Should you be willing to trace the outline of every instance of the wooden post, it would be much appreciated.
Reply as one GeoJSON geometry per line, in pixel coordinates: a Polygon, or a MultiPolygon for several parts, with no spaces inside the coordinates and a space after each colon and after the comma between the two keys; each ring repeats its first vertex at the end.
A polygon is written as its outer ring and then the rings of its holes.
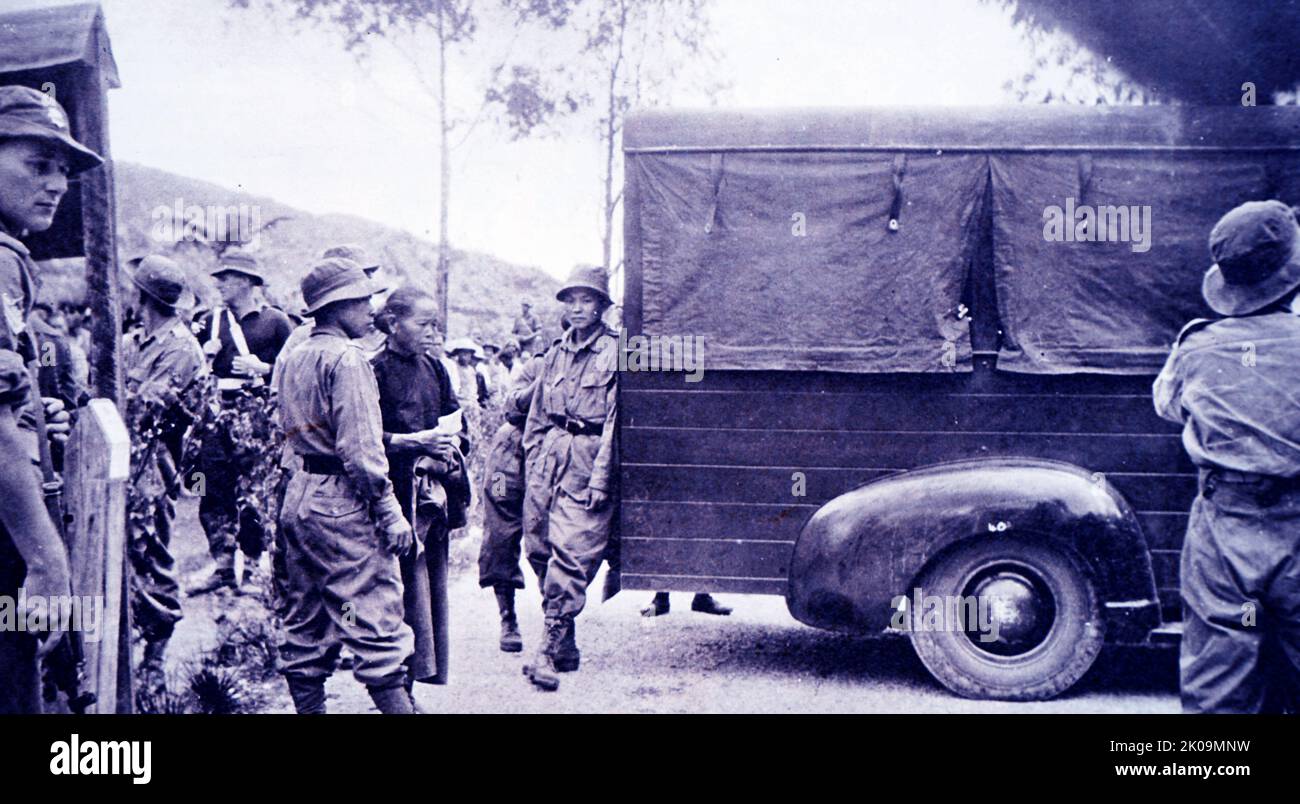
{"type": "Polygon", "coordinates": [[[130,457],[130,437],[116,407],[107,399],[94,399],[82,410],[67,445],[65,465],[65,505],[68,517],[67,538],[72,570],[71,586],[73,596],[90,596],[103,601],[100,641],[84,643],[86,688],[96,694],[98,713],[129,713],[132,709],[130,675],[131,635],[127,594],[126,499],[130,457]]]}
{"type": "Polygon", "coordinates": [[[79,80],[74,83],[79,111],[77,137],[83,144],[105,157],[102,167],[87,172],[80,176],[87,291],[87,298],[91,311],[92,348],[90,357],[92,394],[120,405],[123,401],[123,371],[120,359],[121,316],[115,236],[116,216],[113,173],[108,132],[107,87],[103,72],[94,66],[77,69],[79,80]]]}

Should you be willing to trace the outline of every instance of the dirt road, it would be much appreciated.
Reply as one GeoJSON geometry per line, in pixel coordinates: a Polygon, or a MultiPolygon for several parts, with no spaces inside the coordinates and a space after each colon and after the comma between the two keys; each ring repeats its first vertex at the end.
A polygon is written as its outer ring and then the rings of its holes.
{"type": "MultiPolygon", "coordinates": [[[[563,675],[560,689],[553,693],[536,692],[519,671],[535,647],[541,631],[540,599],[534,585],[520,594],[519,607],[526,648],[524,654],[502,654],[497,648],[496,606],[491,591],[478,589],[475,571],[466,568],[455,577],[451,592],[452,674],[447,687],[417,685],[417,700],[429,712],[720,713],[779,712],[824,713],[988,712],[1177,713],[1176,659],[1171,652],[1123,651],[1104,653],[1091,674],[1065,697],[1042,703],[1008,703],[964,700],[950,694],[930,678],[905,640],[865,640],[802,627],[789,616],[782,598],[732,595],[719,598],[736,609],[729,618],[689,612],[690,595],[672,595],[673,613],[659,618],[642,618],[637,611],[651,596],[646,591],[625,591],[603,605],[593,601],[577,622],[582,670],[563,675]]],[[[187,617],[180,626],[168,664],[176,668],[193,652],[212,645],[221,603],[211,596],[186,600],[187,617]]],[[[202,566],[207,554],[191,501],[183,501],[177,547],[182,568],[190,572],[202,566]]],[[[346,671],[339,671],[327,685],[330,712],[374,712],[365,690],[346,671]]],[[[269,684],[272,699],[265,711],[288,712],[293,710],[282,684],[269,684]]],[[[237,597],[235,606],[255,605],[251,599],[237,597]]]]}

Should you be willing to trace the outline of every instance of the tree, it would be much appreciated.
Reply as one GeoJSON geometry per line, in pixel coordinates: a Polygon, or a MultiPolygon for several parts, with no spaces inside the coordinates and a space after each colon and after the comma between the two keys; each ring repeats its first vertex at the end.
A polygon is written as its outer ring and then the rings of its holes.
{"type": "MultiPolygon", "coordinates": [[[[406,53],[423,84],[434,99],[438,117],[439,209],[439,252],[436,273],[439,319],[445,333],[448,319],[448,292],[450,273],[449,215],[451,195],[450,137],[457,123],[451,112],[447,94],[450,50],[459,45],[467,45],[474,40],[478,27],[474,0],[261,0],[267,8],[291,11],[294,19],[320,23],[336,29],[342,34],[344,49],[362,59],[376,39],[382,40],[402,34],[414,36],[430,34],[434,37],[434,81],[425,80],[419,60],[406,53]]],[[[228,0],[232,6],[246,10],[255,0],[228,0]]]]}
{"type": "Polygon", "coordinates": [[[620,266],[613,265],[614,226],[621,205],[619,143],[626,114],[636,106],[652,106],[670,101],[675,90],[688,83],[713,98],[722,86],[710,72],[718,57],[709,48],[708,0],[502,0],[521,22],[543,13],[553,29],[568,31],[567,46],[548,60],[546,54],[532,53],[530,64],[502,63],[496,70],[496,81],[487,93],[487,101],[498,110],[514,137],[523,137],[562,118],[587,110],[593,111],[602,155],[602,247],[604,268],[614,274],[620,266]]]}
{"type": "Polygon", "coordinates": [[[1033,65],[1029,72],[1004,83],[1003,88],[1020,103],[1067,103],[1097,105],[1139,105],[1164,102],[1164,98],[1153,88],[1140,86],[1108,59],[1093,53],[1068,34],[1043,21],[1027,7],[1018,4],[1017,0],[980,0],[1011,11],[1012,22],[1021,29],[1022,35],[1032,54],[1033,65]]]}

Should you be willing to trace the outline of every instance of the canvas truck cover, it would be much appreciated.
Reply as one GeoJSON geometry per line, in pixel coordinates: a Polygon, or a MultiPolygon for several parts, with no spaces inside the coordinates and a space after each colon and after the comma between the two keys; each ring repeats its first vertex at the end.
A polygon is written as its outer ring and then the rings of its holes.
{"type": "Polygon", "coordinates": [[[1243,201],[1269,197],[1300,204],[1300,108],[1008,107],[1000,108],[689,112],[647,112],[629,118],[624,138],[628,192],[626,221],[628,323],[647,335],[702,336],[709,369],[941,372],[971,370],[970,315],[996,315],[1001,335],[997,369],[1029,373],[1156,374],[1183,323],[1210,314],[1200,295],[1200,279],[1209,265],[1207,234],[1219,216],[1243,201]],[[965,310],[978,242],[990,238],[996,310],[965,310]]]}

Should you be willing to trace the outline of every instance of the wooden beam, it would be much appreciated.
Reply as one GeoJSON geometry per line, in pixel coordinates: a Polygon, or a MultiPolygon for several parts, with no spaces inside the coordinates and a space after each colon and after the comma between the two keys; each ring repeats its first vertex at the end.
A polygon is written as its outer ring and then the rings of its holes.
{"type": "Polygon", "coordinates": [[[83,224],[87,297],[91,310],[91,327],[92,337],[90,382],[93,395],[121,404],[123,400],[123,368],[121,364],[121,315],[115,235],[116,213],[113,170],[108,131],[107,86],[103,72],[97,68],[85,67],[77,70],[79,80],[74,83],[77,96],[78,128],[74,135],[84,144],[104,157],[104,165],[81,175],[83,224]]]}

